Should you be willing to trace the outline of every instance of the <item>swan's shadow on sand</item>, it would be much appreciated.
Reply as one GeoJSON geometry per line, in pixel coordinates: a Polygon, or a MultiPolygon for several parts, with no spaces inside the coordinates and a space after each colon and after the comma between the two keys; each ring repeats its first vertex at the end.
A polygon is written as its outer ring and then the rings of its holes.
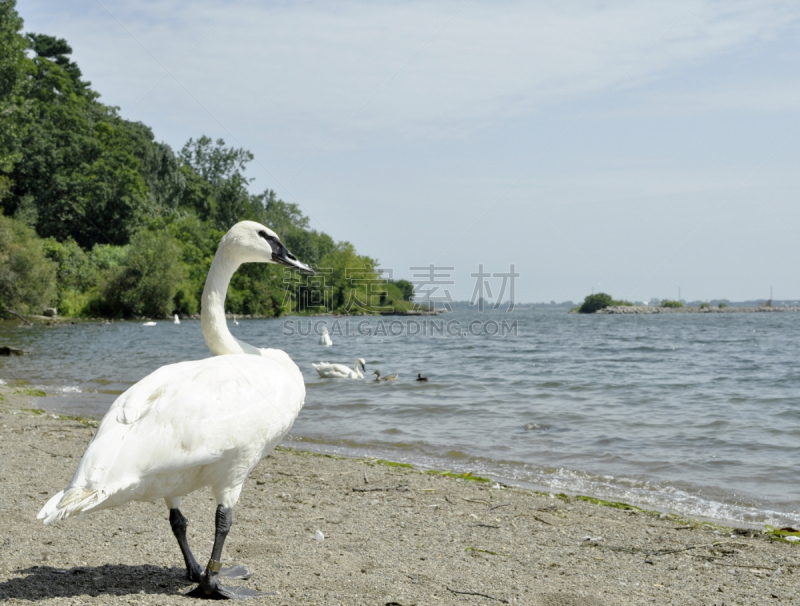
{"type": "Polygon", "coordinates": [[[185,569],[177,567],[167,568],[151,565],[132,566],[119,564],[115,565],[109,564],[97,567],[77,567],[66,570],[47,566],[37,566],[15,571],[24,576],[0,583],[0,602],[14,598],[35,601],[59,597],[131,595],[140,593],[149,594],[178,595],[191,587],[192,583],[185,578],[185,569]]]}

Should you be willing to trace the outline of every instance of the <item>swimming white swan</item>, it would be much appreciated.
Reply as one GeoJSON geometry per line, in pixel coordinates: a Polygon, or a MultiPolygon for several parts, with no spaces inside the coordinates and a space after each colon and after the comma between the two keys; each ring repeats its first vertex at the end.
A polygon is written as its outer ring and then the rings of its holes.
{"type": "Polygon", "coordinates": [[[333,344],[328,332],[327,327],[322,327],[322,333],[318,342],[319,345],[327,346],[331,346],[333,344]]]}
{"type": "Polygon", "coordinates": [[[236,316],[234,313],[233,318],[233,324],[238,326],[239,324],[239,323],[236,318],[236,316]]]}
{"type": "Polygon", "coordinates": [[[154,321],[150,321],[143,323],[142,326],[150,327],[151,326],[155,326],[158,324],[154,321]]]}
{"type": "Polygon", "coordinates": [[[224,301],[230,278],[242,262],[278,263],[313,275],[313,271],[298,260],[284,246],[274,232],[256,222],[239,222],[222,238],[208,275],[202,298],[201,326],[207,345],[215,357],[163,366],[131,387],[112,404],[85,453],[69,486],[49,500],[37,516],[47,524],[73,515],[118,506],[131,501],[152,501],[163,497],[170,511],[170,523],[184,558],[188,577],[199,584],[190,595],[221,598],[243,598],[262,594],[242,587],[224,588],[218,578],[250,578],[244,567],[221,568],[223,544],[232,523],[232,509],[238,500],[244,481],[254,466],[276,446],[291,427],[304,402],[305,388],[301,371],[283,350],[259,349],[234,338],[226,327],[224,301]],[[204,570],[192,555],[186,537],[187,521],[178,509],[182,498],[190,492],[209,485],[217,502],[215,539],[209,563],[204,570]]]}
{"type": "Polygon", "coordinates": [[[342,364],[332,364],[327,362],[311,363],[314,368],[322,378],[334,378],[357,379],[363,379],[364,375],[362,374],[361,369],[365,370],[365,360],[359,357],[355,362],[353,370],[342,364]]]}
{"type": "Polygon", "coordinates": [[[173,324],[179,325],[180,323],[179,317],[178,314],[174,314],[173,324]]]}

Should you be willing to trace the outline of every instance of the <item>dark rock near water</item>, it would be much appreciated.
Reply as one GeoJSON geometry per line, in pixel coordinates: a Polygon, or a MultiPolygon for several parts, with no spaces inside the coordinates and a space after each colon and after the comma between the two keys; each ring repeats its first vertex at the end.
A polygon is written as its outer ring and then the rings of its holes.
{"type": "Polygon", "coordinates": [[[13,355],[17,356],[24,355],[28,353],[21,349],[16,348],[7,346],[2,346],[0,349],[0,356],[9,356],[13,355]]]}

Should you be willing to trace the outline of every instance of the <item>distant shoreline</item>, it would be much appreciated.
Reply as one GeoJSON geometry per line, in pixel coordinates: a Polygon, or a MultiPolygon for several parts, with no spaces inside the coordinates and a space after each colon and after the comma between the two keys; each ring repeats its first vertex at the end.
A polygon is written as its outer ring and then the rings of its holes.
{"type": "Polygon", "coordinates": [[[679,307],[675,308],[671,307],[647,306],[609,306],[594,313],[597,314],[673,314],[677,313],[708,314],[731,313],[753,313],[786,312],[800,312],[800,307],[726,307],[722,308],[716,307],[679,307]]]}

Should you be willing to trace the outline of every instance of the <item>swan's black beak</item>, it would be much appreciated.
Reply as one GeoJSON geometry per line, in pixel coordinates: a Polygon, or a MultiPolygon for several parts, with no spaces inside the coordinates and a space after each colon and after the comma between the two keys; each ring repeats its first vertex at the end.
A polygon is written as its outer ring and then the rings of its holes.
{"type": "Polygon", "coordinates": [[[315,271],[305,264],[301,262],[280,242],[271,242],[273,249],[272,259],[276,264],[280,264],[297,270],[302,273],[311,276],[315,275],[315,271]]]}

